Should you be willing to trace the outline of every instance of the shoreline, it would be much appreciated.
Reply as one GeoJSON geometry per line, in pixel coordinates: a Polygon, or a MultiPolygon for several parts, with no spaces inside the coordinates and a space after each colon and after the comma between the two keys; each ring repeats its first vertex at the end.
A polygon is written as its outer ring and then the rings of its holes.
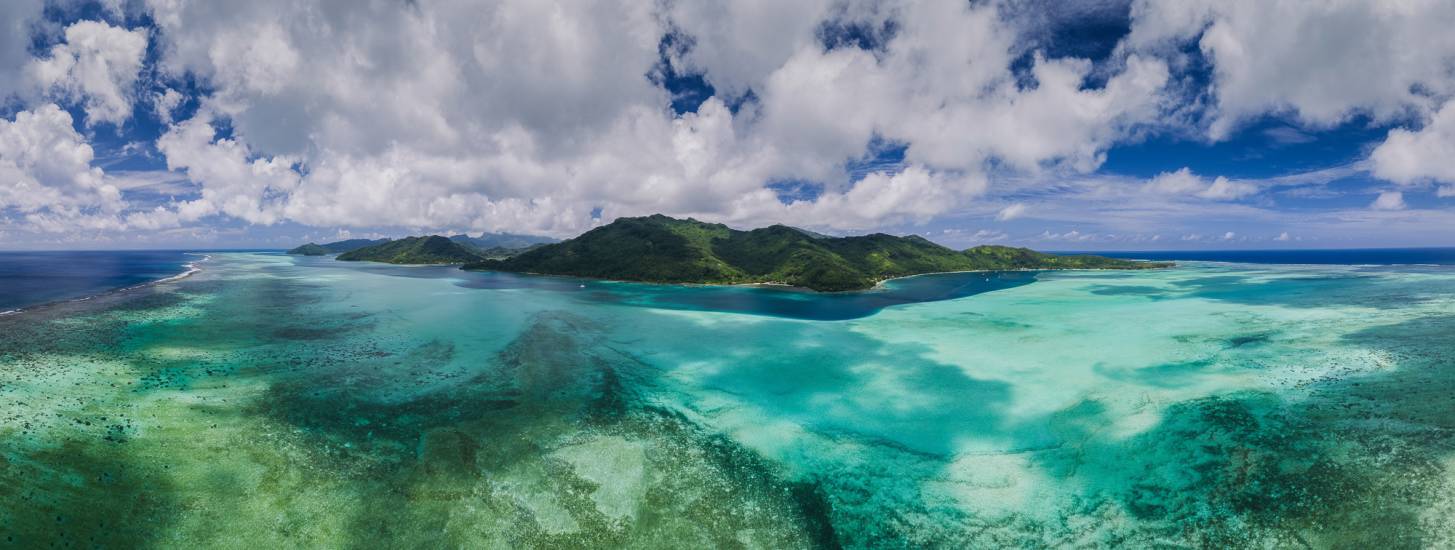
{"type": "Polygon", "coordinates": [[[197,264],[213,259],[211,254],[189,252],[188,255],[202,255],[202,259],[191,261],[181,265],[185,268],[183,272],[158,279],[124,287],[116,288],[76,298],[54,300],[8,310],[0,312],[0,317],[16,315],[30,311],[52,307],[65,304],[85,302],[100,298],[158,285],[183,280],[203,270],[197,264]]]}
{"type": "Polygon", "coordinates": [[[1001,269],[991,270],[987,269],[932,272],[885,278],[876,282],[872,289],[880,289],[884,283],[891,281],[933,275],[972,273],[999,273],[1022,272],[1046,272],[1085,271],[1117,271],[1136,272],[1160,269],[1169,269],[1177,267],[1175,263],[1171,266],[1152,268],[1122,269],[1112,268],[1037,268],[1001,269]]]}
{"type": "Polygon", "coordinates": [[[883,290],[885,282],[924,276],[972,273],[999,273],[1022,272],[1067,271],[1124,271],[1133,272],[1157,269],[1168,269],[1177,267],[1175,263],[1170,266],[1155,268],[1122,269],[1110,268],[1065,268],[966,270],[931,272],[885,278],[876,281],[874,285],[868,288],[833,291],[822,291],[781,282],[771,281],[743,283],[713,283],[667,282],[602,278],[531,272],[521,272],[485,269],[460,269],[467,272],[490,272],[543,277],[567,278],[583,281],[689,287],[759,288],[800,292],[815,294],[840,294],[883,290]]]}

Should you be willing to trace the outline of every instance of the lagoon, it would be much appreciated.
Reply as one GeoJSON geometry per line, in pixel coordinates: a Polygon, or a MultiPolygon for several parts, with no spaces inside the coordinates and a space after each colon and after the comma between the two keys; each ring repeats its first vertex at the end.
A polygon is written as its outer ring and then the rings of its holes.
{"type": "Polygon", "coordinates": [[[1447,522],[1455,506],[1455,270],[1448,266],[1267,265],[1195,262],[1157,271],[945,274],[897,280],[876,291],[826,295],[771,289],[647,285],[337,262],[269,253],[215,253],[192,278],[0,316],[0,533],[7,545],[224,546],[714,547],[1307,546],[1438,546],[1455,544],[1447,522]]]}

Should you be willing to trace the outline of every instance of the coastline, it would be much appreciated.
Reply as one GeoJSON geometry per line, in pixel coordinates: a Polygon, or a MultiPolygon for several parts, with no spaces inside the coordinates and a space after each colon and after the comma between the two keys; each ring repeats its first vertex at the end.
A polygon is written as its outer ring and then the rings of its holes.
{"type": "Polygon", "coordinates": [[[130,286],[110,289],[100,292],[75,298],[55,300],[12,309],[0,312],[0,317],[5,317],[64,304],[86,302],[95,299],[182,280],[203,270],[197,264],[213,259],[210,254],[189,252],[188,255],[202,255],[201,259],[192,261],[182,264],[183,272],[158,279],[130,286]]]}
{"type": "Polygon", "coordinates": [[[1169,269],[1177,267],[1174,262],[1172,266],[1153,268],[1125,269],[1107,268],[1041,268],[1037,269],[1021,268],[1016,269],[974,270],[945,271],[941,272],[930,272],[911,275],[892,277],[879,280],[871,289],[877,289],[882,288],[883,284],[890,281],[933,275],[968,273],[996,273],[1019,272],[1040,272],[1055,271],[1059,272],[1072,271],[1126,271],[1131,272],[1158,269],[1169,269]]]}
{"type": "Polygon", "coordinates": [[[885,283],[891,281],[933,275],[977,273],[1039,272],[1044,271],[1143,271],[1153,269],[1169,269],[1177,266],[1174,262],[1171,266],[1156,268],[1122,269],[1110,268],[1066,268],[967,270],[929,272],[878,279],[873,286],[860,289],[829,291],[822,291],[782,282],[771,281],[740,283],[713,283],[671,282],[601,278],[531,272],[522,272],[480,269],[461,269],[468,272],[495,272],[522,275],[567,278],[585,281],[690,287],[761,288],[820,294],[841,294],[882,290],[885,283]]]}

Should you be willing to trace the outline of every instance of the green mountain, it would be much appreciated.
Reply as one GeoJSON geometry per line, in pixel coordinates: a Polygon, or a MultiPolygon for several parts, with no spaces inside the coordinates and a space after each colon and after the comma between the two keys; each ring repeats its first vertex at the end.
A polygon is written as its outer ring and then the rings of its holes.
{"type": "Polygon", "coordinates": [[[487,259],[502,259],[512,257],[546,245],[548,243],[539,243],[517,248],[500,246],[479,250],[480,254],[487,259]]]}
{"type": "Polygon", "coordinates": [[[465,270],[492,270],[652,282],[717,284],[778,283],[824,291],[868,289],[884,279],[925,273],[978,270],[1047,269],[1140,269],[1166,267],[1172,264],[1127,261],[1093,256],[1059,256],[1003,246],[982,246],[959,252],[917,236],[900,237],[880,233],[862,236],[834,238],[780,225],[743,232],[721,225],[657,215],[636,218],[623,218],[560,243],[547,245],[504,259],[491,259],[465,264],[465,270]]]}
{"type": "Polygon", "coordinates": [[[336,259],[343,261],[371,261],[398,264],[459,264],[478,261],[484,257],[480,252],[468,246],[460,244],[442,236],[433,235],[422,237],[408,237],[368,246],[340,254],[336,259]]]}
{"type": "Polygon", "coordinates": [[[288,250],[286,254],[294,255],[317,256],[323,256],[331,253],[331,251],[326,248],[315,243],[310,243],[288,250]]]}
{"type": "Polygon", "coordinates": [[[365,239],[350,239],[341,241],[319,245],[311,242],[287,251],[287,254],[314,256],[345,253],[362,248],[388,242],[391,239],[379,239],[375,240],[365,239]]]}
{"type": "Polygon", "coordinates": [[[493,249],[514,250],[524,249],[539,245],[553,243],[559,241],[548,237],[502,233],[485,233],[478,237],[471,237],[465,234],[450,236],[450,240],[473,247],[482,251],[488,251],[493,249]]]}
{"type": "Polygon", "coordinates": [[[348,252],[369,246],[385,243],[391,240],[383,237],[382,239],[352,239],[319,245],[334,254],[348,252]]]}

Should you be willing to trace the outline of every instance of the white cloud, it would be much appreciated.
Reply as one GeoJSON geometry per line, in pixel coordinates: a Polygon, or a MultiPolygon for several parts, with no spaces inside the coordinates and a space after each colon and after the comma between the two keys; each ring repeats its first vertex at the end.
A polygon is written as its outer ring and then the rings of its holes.
{"type": "Polygon", "coordinates": [[[1258,192],[1258,187],[1247,183],[1234,181],[1220,175],[1204,190],[1197,194],[1201,197],[1216,200],[1229,200],[1241,198],[1258,192]]]}
{"type": "Polygon", "coordinates": [[[24,69],[32,58],[29,49],[31,42],[31,27],[42,14],[43,0],[8,0],[0,3],[0,102],[7,100],[10,96],[22,91],[21,86],[25,81],[23,77],[24,69]]]}
{"type": "Polygon", "coordinates": [[[783,65],[793,53],[811,45],[816,39],[815,32],[819,24],[829,14],[830,0],[806,0],[787,2],[772,0],[749,0],[730,2],[685,0],[667,3],[666,17],[673,26],[690,38],[685,52],[676,52],[676,63],[687,72],[705,72],[709,83],[721,94],[731,97],[741,96],[783,65]]]}
{"type": "Polygon", "coordinates": [[[1096,234],[1086,234],[1082,233],[1078,230],[1074,229],[1063,233],[1054,233],[1049,230],[1044,231],[1036,237],[1037,240],[1046,241],[1077,242],[1084,242],[1098,239],[1096,234]]]}
{"type": "Polygon", "coordinates": [[[170,124],[173,120],[173,111],[182,104],[185,98],[181,93],[168,87],[164,92],[154,93],[151,99],[153,107],[159,120],[165,124],[170,124]]]}
{"type": "MultiPolygon", "coordinates": [[[[122,190],[138,206],[103,215],[94,196],[77,213],[133,227],[170,228],[218,215],[260,225],[293,222],[335,230],[347,227],[537,231],[568,235],[617,216],[661,212],[746,225],[782,222],[839,230],[923,227],[936,218],[966,216],[965,225],[1025,218],[1029,203],[1057,238],[1132,239],[1152,229],[1214,242],[1230,226],[1245,234],[1275,235],[1283,228],[1314,239],[1340,218],[1359,228],[1386,227],[1393,216],[1441,221],[1424,210],[1289,214],[1271,206],[1295,194],[1348,192],[1323,184],[1367,169],[1362,163],[1261,181],[1203,176],[1185,168],[1146,179],[1094,175],[1112,146],[1191,119],[1216,138],[1266,113],[1292,115],[1302,124],[1265,133],[1277,145],[1305,142],[1308,130],[1368,114],[1376,123],[1405,122],[1368,161],[1367,170],[1411,190],[1455,194],[1450,165],[1455,107],[1438,108],[1455,93],[1447,2],[1135,1],[1133,33],[1105,62],[1031,55],[1038,31],[1012,2],[811,0],[806,2],[607,1],[585,5],[545,0],[320,3],[277,0],[217,3],[144,0],[155,30],[130,30],[87,21],[65,28],[65,41],[31,61],[28,36],[0,35],[0,95],[20,80],[32,86],[20,107],[39,113],[41,100],[84,105],[88,123],[125,121],[137,99],[148,102],[168,128],[156,148],[188,184],[156,176],[101,174],[99,182],[122,190]],[[673,114],[668,92],[652,81],[663,37],[670,32],[681,38],[669,55],[678,71],[697,71],[720,92],[691,114],[673,114]],[[846,43],[825,51],[818,34],[846,26],[881,31],[871,52],[846,43]],[[1188,44],[1195,44],[1213,65],[1213,88],[1203,97],[1190,91],[1188,44]],[[795,201],[774,182],[800,182],[822,193],[795,201]],[[904,148],[904,161],[865,163],[886,146],[904,148]],[[135,67],[151,39],[162,56],[156,67],[135,67]],[[196,97],[184,97],[174,79],[197,79],[196,97]],[[137,75],[160,77],[138,86],[137,75]]],[[[27,33],[40,4],[17,1],[0,6],[0,22],[27,33]]]]}
{"type": "Polygon", "coordinates": [[[1185,167],[1176,171],[1160,173],[1144,184],[1143,189],[1148,192],[1169,195],[1188,195],[1215,200],[1230,200],[1237,199],[1257,193],[1260,189],[1255,185],[1246,182],[1234,181],[1222,176],[1218,176],[1210,181],[1193,173],[1189,168],[1185,167]]]}
{"type": "Polygon", "coordinates": [[[995,242],[1004,240],[1008,238],[1006,232],[982,229],[969,236],[969,240],[976,242],[995,242]]]}
{"type": "Polygon", "coordinates": [[[1282,145],[1295,145],[1313,142],[1316,138],[1295,128],[1283,126],[1268,129],[1263,132],[1266,137],[1275,144],[1282,145]]]}
{"type": "Polygon", "coordinates": [[[1421,130],[1394,129],[1390,131],[1385,141],[1374,150],[1370,157],[1372,172],[1375,176],[1407,186],[1429,180],[1450,183],[1455,183],[1455,124],[1455,100],[1443,107],[1421,130]]]}
{"type": "Polygon", "coordinates": [[[0,212],[11,211],[18,213],[27,229],[51,232],[116,227],[115,215],[125,206],[119,189],[104,179],[102,170],[91,166],[94,155],[92,148],[74,129],[71,116],[54,104],[47,104],[31,110],[17,113],[14,121],[0,120],[0,184],[0,212]]]}
{"type": "Polygon", "coordinates": [[[295,161],[287,157],[254,158],[244,143],[228,139],[215,139],[215,130],[206,118],[195,118],[174,126],[158,140],[157,147],[165,156],[169,170],[185,171],[190,179],[202,185],[201,198],[178,206],[179,222],[193,221],[214,213],[221,213],[253,223],[270,224],[279,222],[287,193],[298,187],[299,175],[293,168],[295,161]]]}
{"type": "Polygon", "coordinates": [[[1194,194],[1205,189],[1207,185],[1202,177],[1193,174],[1189,168],[1184,167],[1176,171],[1160,173],[1145,184],[1144,189],[1150,192],[1166,194],[1194,194]]]}
{"type": "Polygon", "coordinates": [[[1386,191],[1380,193],[1376,199],[1371,203],[1370,208],[1377,210],[1384,210],[1388,211],[1397,210],[1404,210],[1406,205],[1403,199],[1403,193],[1398,191],[1386,191]]]}
{"type": "Polygon", "coordinates": [[[1329,182],[1341,180],[1358,171],[1352,165],[1257,180],[1235,180],[1269,193],[1258,200],[1227,201],[1207,200],[1196,195],[1212,183],[1207,178],[1186,178],[1194,184],[1183,187],[1181,193],[1149,192],[1148,181],[1125,176],[1098,174],[1075,176],[1056,174],[999,180],[989,188],[983,199],[945,217],[942,222],[964,226],[993,218],[1004,205],[1013,201],[1034,204],[1037,223],[1044,223],[1054,235],[1074,229],[1099,236],[1098,242],[1111,242],[1109,235],[1121,235],[1129,243],[1138,235],[1160,234],[1173,240],[1187,235],[1187,242],[1216,242],[1230,229],[1237,232],[1239,240],[1248,235],[1266,234],[1270,238],[1286,231],[1297,240],[1337,243],[1342,246],[1365,246],[1381,244],[1440,245],[1441,224],[1455,224],[1455,212],[1444,214],[1430,209],[1378,212],[1367,209],[1367,202],[1356,207],[1289,209],[1280,204],[1283,191],[1325,188],[1329,182]]]}
{"type": "Polygon", "coordinates": [[[1288,232],[1284,231],[1274,238],[1275,241],[1285,242],[1291,240],[1290,234],[1288,232]]]}
{"type": "MultiPolygon", "coordinates": [[[[351,3],[329,7],[280,0],[209,5],[152,0],[147,5],[159,26],[165,74],[200,76],[214,91],[202,99],[198,119],[180,124],[164,138],[169,165],[185,169],[203,186],[204,200],[217,212],[262,224],[285,220],[327,226],[395,225],[573,233],[594,223],[588,213],[599,207],[605,218],[659,211],[748,224],[784,221],[831,228],[862,229],[902,222],[920,223],[964,205],[985,189],[987,163],[1029,172],[1051,167],[1085,172],[1099,167],[1106,149],[1158,114],[1167,67],[1155,59],[1131,55],[1101,88],[1086,87],[1091,64],[1072,59],[1036,59],[1027,84],[1011,73],[1019,32],[990,5],[971,6],[960,2],[893,2],[878,8],[820,3],[673,3],[607,2],[586,7],[520,0],[488,4],[442,1],[420,10],[396,3],[351,3]],[[697,71],[729,98],[752,90],[758,99],[733,114],[720,97],[679,118],[668,109],[668,93],[645,78],[659,62],[658,43],[667,31],[679,32],[691,46],[673,53],[680,69],[697,71]],[[815,33],[829,20],[878,24],[893,16],[894,35],[878,53],[847,47],[824,51],[815,33]],[[863,156],[874,138],[907,145],[906,163],[852,181],[845,162],[863,156]],[[766,184],[784,179],[823,182],[821,197],[785,203],[766,184]],[[201,139],[214,120],[232,123],[229,140],[201,139]],[[208,150],[223,157],[221,173],[207,174],[202,160],[208,150]],[[256,175],[249,162],[287,159],[256,175]]],[[[163,94],[158,111],[167,114],[174,102],[163,94]]]]}
{"type": "Polygon", "coordinates": [[[26,68],[27,76],[47,95],[84,103],[87,125],[101,122],[120,124],[131,117],[134,94],[133,90],[148,42],[147,32],[143,29],[129,30],[97,21],[79,21],[65,29],[65,42],[52,47],[47,58],[32,60],[26,68]]]}
{"type": "Polygon", "coordinates": [[[1007,221],[1015,219],[1022,216],[1027,211],[1027,206],[1022,203],[1013,203],[1000,210],[995,217],[999,221],[1007,221]]]}
{"type": "Polygon", "coordinates": [[[1213,107],[1208,114],[1208,134],[1215,139],[1225,138],[1243,122],[1266,113],[1290,113],[1309,126],[1328,127],[1363,113],[1385,122],[1433,111],[1438,105],[1435,99],[1455,93],[1455,76],[1448,70],[1455,55],[1455,3],[1432,0],[1377,2],[1361,0],[1196,0],[1175,2],[1135,0],[1132,31],[1122,47],[1129,51],[1158,51],[1176,57],[1176,46],[1193,40],[1213,66],[1213,107]]]}

